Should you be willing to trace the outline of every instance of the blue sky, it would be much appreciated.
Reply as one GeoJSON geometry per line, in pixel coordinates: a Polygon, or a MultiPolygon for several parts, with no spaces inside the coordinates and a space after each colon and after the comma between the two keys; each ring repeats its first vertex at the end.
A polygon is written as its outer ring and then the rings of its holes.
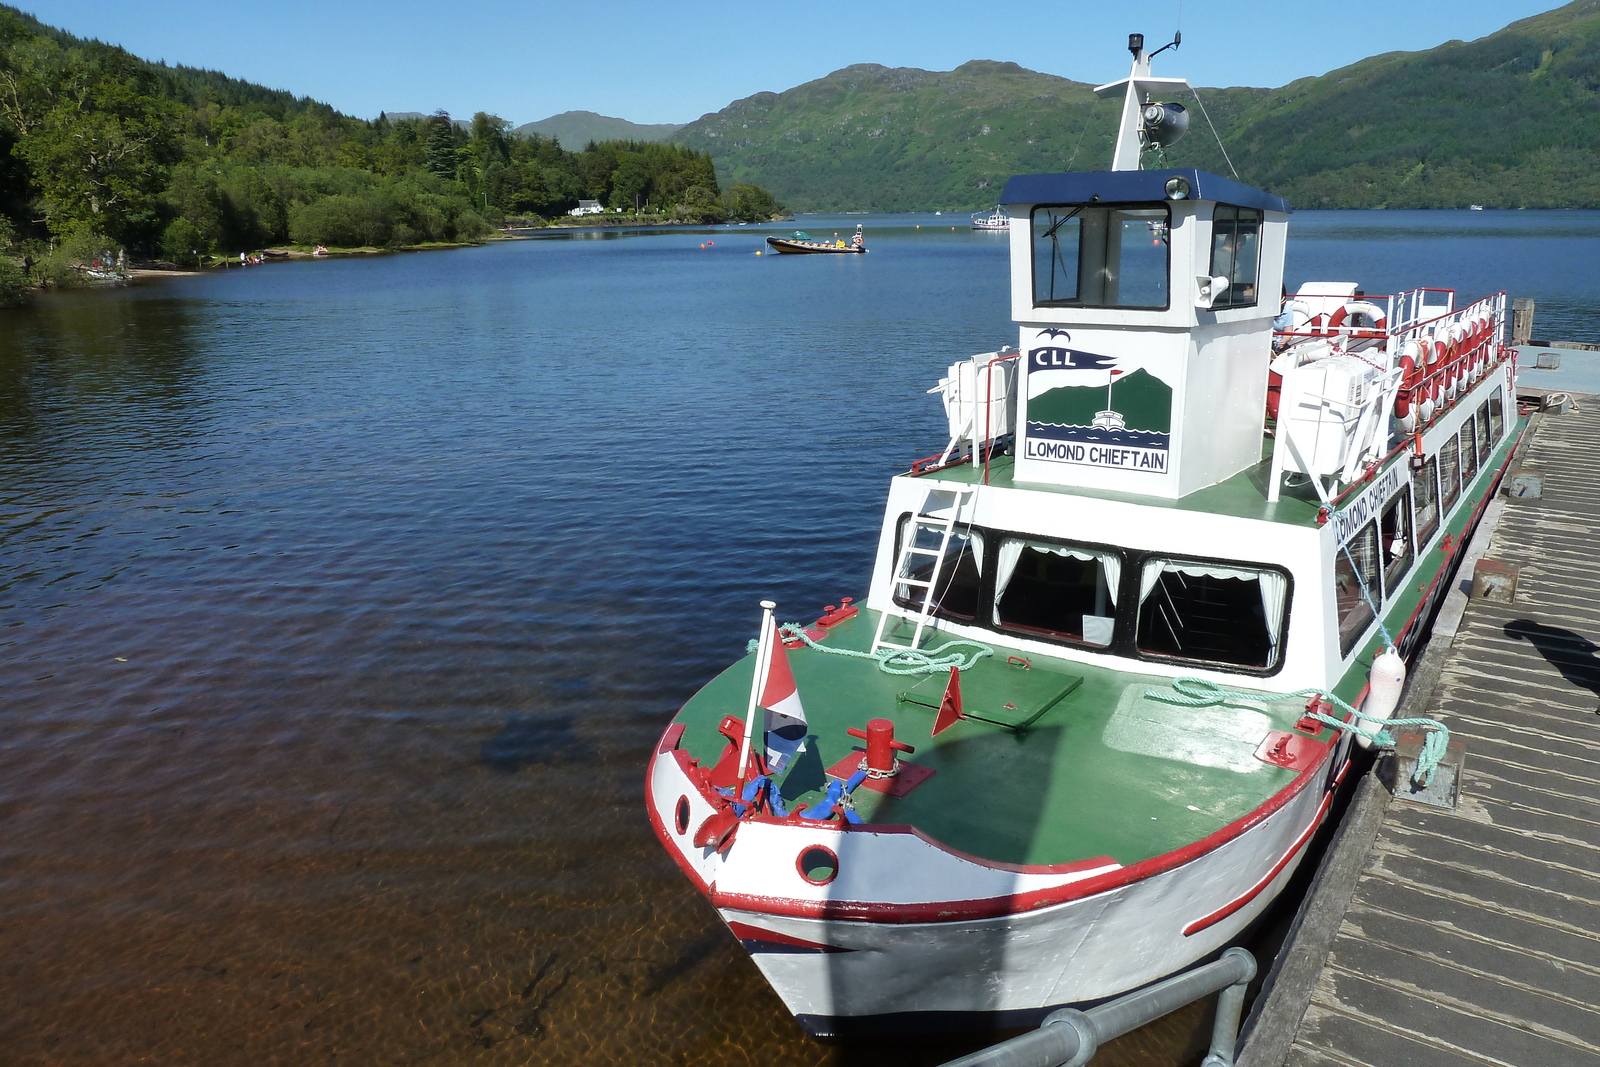
{"type": "Polygon", "coordinates": [[[463,117],[482,109],[519,123],[578,108],[650,123],[688,121],[761,90],[781,91],[855,62],[947,70],[973,58],[1015,61],[1027,67],[1084,81],[1108,81],[1126,75],[1128,32],[1166,40],[1181,17],[1184,45],[1157,60],[1157,74],[1188,77],[1194,84],[1276,86],[1381,52],[1430,48],[1451,39],[1475,40],[1514,20],[1558,6],[1548,0],[1224,0],[1002,0],[813,0],[807,3],[659,2],[533,3],[510,0],[279,0],[248,2],[208,0],[9,0],[47,23],[125,47],[146,58],[204,67],[325,101],[348,113],[372,119],[380,111],[447,111],[463,117]]]}

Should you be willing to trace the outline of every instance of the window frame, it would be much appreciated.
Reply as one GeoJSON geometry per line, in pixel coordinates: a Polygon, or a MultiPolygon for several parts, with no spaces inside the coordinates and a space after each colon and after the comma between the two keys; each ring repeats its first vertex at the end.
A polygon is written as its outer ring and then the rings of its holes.
{"type": "MultiPolygon", "coordinates": [[[[943,607],[942,600],[932,613],[934,618],[944,619],[958,624],[981,625],[982,611],[991,576],[987,567],[990,550],[990,530],[972,523],[964,524],[957,523],[952,532],[953,537],[956,530],[964,529],[969,536],[975,529],[983,539],[983,557],[979,565],[979,578],[977,592],[978,611],[972,616],[966,616],[943,607]]],[[[913,512],[907,511],[902,513],[898,520],[889,580],[889,594],[891,602],[897,606],[915,611],[917,605],[904,603],[895,591],[904,578],[898,574],[898,563],[903,548],[906,531],[919,516],[913,512]]],[[[936,569],[933,577],[934,585],[932,591],[938,591],[938,574],[936,569]]]]}
{"type": "Polygon", "coordinates": [[[1409,482],[1394,493],[1378,512],[1379,559],[1383,593],[1382,600],[1386,603],[1395,595],[1416,563],[1418,552],[1418,541],[1416,534],[1413,488],[1409,482]],[[1390,563],[1383,560],[1389,548],[1384,539],[1384,519],[1397,504],[1404,507],[1405,534],[1408,545],[1407,552],[1390,563]]]}
{"type": "Polygon", "coordinates": [[[1476,444],[1476,429],[1475,416],[1469,415],[1458,428],[1457,437],[1460,444],[1459,451],[1460,455],[1462,488],[1464,493],[1479,474],[1480,468],[1476,444]]]}
{"type": "Polygon", "coordinates": [[[1236,292],[1234,270],[1238,262],[1237,245],[1232,256],[1228,273],[1229,287],[1223,292],[1221,300],[1213,300],[1210,307],[1211,311],[1226,311],[1258,306],[1259,299],[1262,240],[1265,219],[1263,210],[1219,203],[1214,209],[1211,226],[1211,245],[1208,266],[1212,276],[1218,276],[1217,261],[1218,214],[1226,210],[1233,213],[1233,217],[1224,221],[1232,223],[1231,230],[1236,238],[1239,232],[1238,224],[1244,220],[1241,216],[1247,213],[1254,215],[1255,229],[1255,264],[1251,283],[1252,295],[1248,301],[1233,301],[1230,295],[1236,292]]]}
{"type": "Polygon", "coordinates": [[[1439,460],[1438,480],[1440,492],[1441,512],[1441,521],[1444,514],[1453,508],[1460,499],[1462,487],[1459,440],[1458,435],[1451,435],[1448,441],[1441,445],[1434,457],[1439,460]],[[1445,466],[1442,462],[1447,449],[1455,449],[1454,477],[1447,483],[1445,477],[1445,466]]]}
{"type": "Polygon", "coordinates": [[[1126,620],[1119,616],[1119,626],[1126,624],[1125,647],[1134,659],[1144,662],[1187,665],[1207,670],[1260,677],[1271,677],[1281,672],[1287,659],[1287,636],[1290,628],[1295,590],[1294,576],[1287,568],[1273,564],[1179,554],[1161,551],[1126,552],[1123,585],[1133,588],[1134,596],[1130,601],[1131,611],[1126,620]],[[1275,661],[1264,668],[1258,668],[1209,660],[1145,652],[1137,646],[1137,632],[1141,602],[1136,602],[1139,577],[1147,563],[1156,559],[1202,566],[1215,566],[1244,570],[1273,571],[1285,579],[1283,616],[1274,645],[1276,652],[1275,661]]]}
{"type": "Polygon", "coordinates": [[[1438,455],[1427,457],[1421,469],[1412,472],[1411,486],[1412,490],[1412,509],[1414,544],[1415,549],[1420,552],[1421,547],[1427,544],[1442,525],[1444,513],[1444,506],[1440,492],[1438,455]],[[1434,512],[1434,519],[1425,532],[1417,518],[1417,488],[1424,476],[1431,483],[1434,512]]]}
{"type": "Polygon", "coordinates": [[[1123,627],[1123,621],[1118,606],[1124,593],[1129,551],[1119,546],[1093,544],[1081,541],[1009,531],[995,531],[992,535],[994,539],[995,567],[986,577],[987,595],[979,606],[988,608],[986,612],[979,610],[989,630],[1010,636],[1050,642],[1068,647],[1081,648],[1096,652],[1111,653],[1117,648],[1123,627]],[[1005,625],[998,620],[999,598],[996,594],[1000,547],[1006,540],[1017,540],[1116,556],[1120,559],[1123,571],[1114,590],[1108,586],[1112,600],[1113,633],[1111,641],[1102,645],[1056,631],[1021,628],[1015,624],[1005,625]]]}
{"type": "MultiPolygon", "coordinates": [[[[1377,517],[1362,526],[1359,531],[1336,547],[1333,574],[1335,585],[1332,601],[1335,623],[1335,634],[1339,642],[1341,660],[1348,659],[1361,645],[1363,638],[1374,625],[1383,607],[1381,540],[1377,517]],[[1347,546],[1368,533],[1372,535],[1375,567],[1367,584],[1368,593],[1377,586],[1378,603],[1369,606],[1365,598],[1359,596],[1360,585],[1357,586],[1358,596],[1355,607],[1370,614],[1366,621],[1351,631],[1348,645],[1345,636],[1345,618],[1339,612],[1337,580],[1340,562],[1347,554],[1347,546]]],[[[1347,557],[1352,567],[1356,565],[1356,555],[1352,551],[1347,557]]]]}
{"type": "Polygon", "coordinates": [[[1174,286],[1171,243],[1172,209],[1168,202],[1095,202],[1034,205],[1029,214],[1029,232],[1030,298],[1032,308],[1102,310],[1141,312],[1171,311],[1174,286]],[[1074,276],[1074,298],[1064,300],[1039,300],[1036,216],[1042,210],[1072,209],[1069,218],[1081,218],[1083,211],[1093,208],[1111,211],[1124,210],[1160,210],[1164,212],[1168,238],[1163,242],[1165,259],[1165,301],[1162,305],[1093,304],[1078,299],[1082,292],[1082,240],[1080,223],[1078,262],[1074,276]]]}

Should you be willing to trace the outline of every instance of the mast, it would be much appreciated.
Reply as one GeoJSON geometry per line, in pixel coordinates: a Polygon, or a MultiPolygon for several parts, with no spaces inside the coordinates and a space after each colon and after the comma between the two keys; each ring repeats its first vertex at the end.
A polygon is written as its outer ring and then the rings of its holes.
{"type": "Polygon", "coordinates": [[[1154,53],[1145,52],[1143,34],[1130,34],[1128,47],[1134,58],[1128,78],[1096,87],[1093,91],[1098,94],[1125,87],[1123,105],[1111,171],[1139,170],[1142,151],[1147,143],[1144,106],[1152,93],[1176,87],[1189,88],[1186,78],[1154,78],[1150,73],[1152,56],[1177,45],[1178,39],[1154,53]]]}

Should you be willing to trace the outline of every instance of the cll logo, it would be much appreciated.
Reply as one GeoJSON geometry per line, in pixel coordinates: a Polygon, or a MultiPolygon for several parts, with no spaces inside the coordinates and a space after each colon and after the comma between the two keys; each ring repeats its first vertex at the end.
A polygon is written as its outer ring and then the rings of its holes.
{"type": "Polygon", "coordinates": [[[1029,371],[1057,370],[1074,371],[1108,370],[1116,364],[1113,357],[1055,346],[1045,346],[1029,350],[1029,371]]]}

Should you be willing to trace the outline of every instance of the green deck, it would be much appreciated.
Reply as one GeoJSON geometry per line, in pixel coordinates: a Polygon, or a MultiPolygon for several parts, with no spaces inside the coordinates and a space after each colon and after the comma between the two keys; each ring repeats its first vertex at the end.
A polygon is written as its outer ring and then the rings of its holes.
{"type": "MultiPolygon", "coordinates": [[[[873,662],[799,648],[788,653],[811,729],[807,750],[783,777],[782,792],[788,802],[814,803],[827,785],[824,770],[862,744],[845,732],[879,716],[896,722],[896,738],[917,747],[907,758],[937,772],[901,799],[859,788],[854,794],[858,813],[869,822],[911,825],[948,846],[984,858],[1008,863],[1060,864],[1106,856],[1127,865],[1184,846],[1241,817],[1293,780],[1294,772],[1255,759],[1253,752],[1267,731],[1291,729],[1302,708],[1297,701],[1194,710],[1148,700],[1144,690],[1167,685],[1158,677],[1033,656],[1031,670],[1006,664],[1005,646],[991,642],[997,652],[961,675],[965,710],[992,719],[1019,723],[1043,711],[1025,731],[968,719],[932,738],[931,727],[948,675],[896,676],[879,671],[873,662]]],[[[726,742],[715,728],[726,714],[743,718],[755,658],[749,655],[707,685],[677,716],[687,726],[682,746],[703,763],[715,763],[726,742]]],[[[878,613],[866,611],[834,629],[824,643],[862,651],[871,643],[878,613]]]]}
{"type": "MultiPolygon", "coordinates": [[[[898,676],[880,672],[872,661],[803,649],[788,652],[811,731],[807,749],[782,779],[782,794],[791,805],[819,801],[827,782],[824,771],[863,743],[845,733],[879,717],[895,721],[897,739],[917,747],[908,758],[937,772],[901,799],[858,788],[855,808],[869,822],[912,825],[949,847],[996,862],[1057,865],[1106,856],[1127,865],[1183,847],[1244,816],[1294,779],[1294,772],[1256,759],[1254,750],[1268,731],[1292,730],[1303,706],[1294,699],[1192,710],[1145,698],[1146,689],[1166,689],[1169,679],[1127,670],[1030,655],[1030,670],[1005,663],[1013,649],[986,634],[996,653],[961,674],[966,712],[1027,727],[1019,730],[969,718],[934,738],[930,730],[948,675],[898,676]]],[[[744,718],[755,657],[746,656],[704,687],[675,718],[686,726],[681,747],[709,767],[727,744],[716,728],[725,715],[744,718]]],[[[1177,501],[1127,497],[1143,505],[1244,514],[1265,521],[1316,524],[1317,502],[1288,497],[1268,506],[1255,469],[1177,501]]],[[[1384,606],[1384,622],[1397,638],[1452,552],[1436,540],[1384,606]]],[[[1457,544],[1527,423],[1520,418],[1512,435],[1491,454],[1442,526],[1457,544]]],[[[827,635],[828,646],[864,650],[870,645],[879,615],[865,610],[827,635]]],[[[1375,631],[1333,691],[1346,700],[1356,700],[1381,639],[1375,631]]],[[[991,464],[990,484],[1011,486],[1010,458],[991,464]]],[[[940,478],[975,478],[982,472],[969,466],[938,472],[940,478]]],[[[1121,495],[1071,489],[1071,493],[1121,499],[1121,495]]],[[[1232,689],[1252,691],[1242,676],[1232,689]]],[[[935,647],[945,638],[936,632],[927,642],[935,647]]]]}

